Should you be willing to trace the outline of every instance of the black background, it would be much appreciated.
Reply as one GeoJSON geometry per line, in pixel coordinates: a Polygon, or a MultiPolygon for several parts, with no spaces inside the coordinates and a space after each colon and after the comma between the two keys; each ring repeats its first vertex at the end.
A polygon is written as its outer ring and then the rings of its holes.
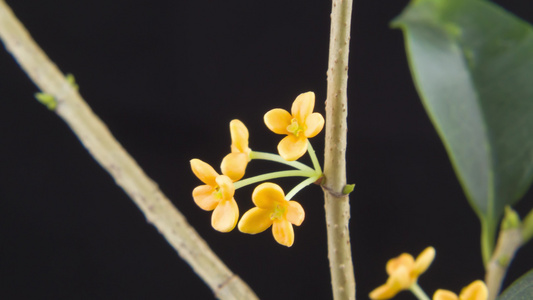
{"type": "MultiPolygon", "coordinates": [[[[189,193],[199,182],[190,171],[189,160],[196,157],[216,166],[229,150],[229,121],[237,117],[249,127],[251,149],[274,152],[280,137],[268,131],[261,118],[271,107],[289,108],[297,94],[311,90],[317,94],[316,111],[324,112],[329,31],[330,1],[153,1],[85,0],[25,1],[7,1],[37,41],[62,71],[75,74],[82,95],[124,146],[234,272],[244,278],[262,299],[331,299],[322,193],[319,187],[311,186],[294,197],[306,208],[306,221],[295,229],[295,244],[291,249],[276,244],[269,231],[252,237],[236,231],[224,235],[210,228],[210,214],[196,207],[189,193]]],[[[37,89],[3,48],[0,52],[0,169],[0,295],[4,298],[98,299],[212,299],[212,293],[147,221],[139,210],[103,169],[90,157],[67,126],[54,114],[32,98],[37,89]]],[[[369,291],[386,281],[385,262],[402,252],[417,254],[430,244],[437,249],[436,261],[419,282],[431,297],[437,287],[458,291],[473,280],[484,277],[479,248],[479,224],[462,191],[442,145],[422,107],[411,80],[405,57],[401,32],[390,29],[388,24],[408,3],[404,1],[355,1],[353,14],[349,82],[348,181],[358,184],[351,197],[352,212],[351,229],[358,297],[365,300],[369,291]]],[[[533,267],[531,243],[520,250],[510,270],[506,285],[533,267]]],[[[497,1],[507,9],[532,23],[533,5],[526,1],[497,1]]],[[[252,207],[249,187],[236,193],[241,213],[252,207]]],[[[249,174],[281,169],[278,165],[252,161],[249,174]]],[[[522,217],[533,204],[531,190],[517,207],[522,217]]],[[[312,141],[322,161],[323,133],[312,141]]],[[[287,192],[297,181],[277,181],[287,192]]],[[[396,299],[414,299],[406,291],[396,299]]]]}

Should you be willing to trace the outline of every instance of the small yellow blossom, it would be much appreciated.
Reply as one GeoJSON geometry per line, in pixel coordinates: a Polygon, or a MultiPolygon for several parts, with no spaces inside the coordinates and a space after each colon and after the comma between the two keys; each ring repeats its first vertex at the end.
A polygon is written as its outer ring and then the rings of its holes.
{"type": "Polygon", "coordinates": [[[245,125],[239,120],[235,119],[230,122],[230,131],[232,143],[231,146],[231,153],[225,156],[221,164],[222,173],[228,176],[234,181],[241,179],[244,176],[246,167],[250,159],[250,154],[251,150],[248,146],[249,133],[245,125]]]}
{"type": "Polygon", "coordinates": [[[476,280],[470,284],[466,287],[462,289],[462,290],[458,297],[455,293],[450,291],[442,289],[437,290],[433,296],[433,300],[484,300],[488,299],[488,289],[484,282],[480,280],[476,280]]]}
{"type": "Polygon", "coordinates": [[[238,227],[241,232],[251,234],[256,234],[264,231],[271,226],[274,238],[280,244],[291,247],[294,241],[294,233],[292,224],[298,226],[303,222],[305,215],[303,208],[298,202],[286,200],[283,190],[276,184],[267,182],[259,185],[253,190],[252,199],[256,206],[245,213],[239,222],[238,227]]]}
{"type": "Polygon", "coordinates": [[[282,139],[278,145],[278,151],[281,157],[288,161],[294,161],[304,155],[307,150],[307,139],[316,136],[322,129],[324,125],[324,117],[319,113],[313,112],[315,101],[315,94],[312,92],[308,92],[299,95],[292,104],[291,113],[279,108],[271,110],[265,114],[264,119],[266,125],[273,133],[288,135],[282,139]]]}
{"type": "Polygon", "coordinates": [[[198,159],[192,159],[190,162],[193,173],[206,185],[197,186],[192,193],[195,202],[201,209],[208,211],[214,210],[212,216],[212,225],[215,230],[222,232],[229,232],[236,226],[239,215],[238,207],[234,197],[235,188],[231,179],[225,175],[220,175],[208,164],[198,159]]]}
{"type": "Polygon", "coordinates": [[[395,296],[399,292],[403,290],[407,290],[417,282],[419,276],[426,271],[434,259],[435,255],[435,249],[432,247],[428,247],[415,259],[409,253],[404,253],[397,257],[389,260],[386,266],[386,270],[389,277],[386,283],[373,290],[369,295],[370,299],[376,300],[389,299],[395,296]]]}

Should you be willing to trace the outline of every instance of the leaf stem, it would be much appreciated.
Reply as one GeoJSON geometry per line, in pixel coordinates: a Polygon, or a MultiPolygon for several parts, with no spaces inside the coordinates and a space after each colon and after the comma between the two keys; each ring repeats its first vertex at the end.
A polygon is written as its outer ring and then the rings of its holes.
{"type": "Polygon", "coordinates": [[[155,226],[168,242],[204,281],[212,290],[218,299],[258,299],[254,292],[217,257],[207,244],[188,223],[185,218],[145,173],[113,136],[105,124],[95,115],[76,89],[36,43],[5,2],[0,0],[0,38],[7,49],[31,79],[44,93],[52,95],[57,101],[54,111],[63,119],[98,163],[113,177],[116,182],[130,197],[144,214],[148,222],[155,226]]]}
{"type": "Polygon", "coordinates": [[[488,266],[487,265],[492,255],[494,248],[494,234],[495,230],[493,228],[494,226],[488,222],[488,218],[482,216],[481,221],[481,252],[484,266],[488,266]]]}

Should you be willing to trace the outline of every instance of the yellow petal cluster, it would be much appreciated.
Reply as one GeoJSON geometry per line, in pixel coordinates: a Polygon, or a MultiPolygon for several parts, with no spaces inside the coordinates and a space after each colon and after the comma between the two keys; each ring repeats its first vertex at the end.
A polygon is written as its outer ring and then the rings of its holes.
{"type": "Polygon", "coordinates": [[[389,260],[386,266],[386,270],[389,277],[386,283],[373,290],[369,295],[369,298],[375,300],[383,300],[392,298],[401,291],[409,289],[411,286],[417,282],[419,276],[426,271],[434,259],[435,255],[435,249],[432,247],[428,247],[415,259],[409,253],[404,253],[397,257],[389,260]]]}
{"type": "Polygon", "coordinates": [[[315,102],[315,94],[312,92],[307,92],[299,95],[292,104],[291,113],[279,108],[271,110],[265,114],[264,119],[266,126],[272,131],[277,134],[288,135],[282,139],[278,145],[278,151],[281,157],[288,161],[294,161],[304,155],[307,150],[307,139],[316,136],[322,129],[324,125],[324,117],[319,113],[313,113],[315,102]]]}
{"type": "Polygon", "coordinates": [[[209,211],[214,210],[212,216],[211,222],[214,229],[221,232],[228,232],[235,228],[239,216],[239,212],[237,204],[234,198],[235,189],[232,181],[227,175],[220,175],[208,164],[198,159],[193,159],[190,161],[192,172],[205,184],[196,187],[192,193],[195,203],[204,210],[209,211]]]}
{"type": "Polygon", "coordinates": [[[239,222],[238,227],[241,232],[251,234],[256,234],[264,231],[272,225],[272,232],[275,239],[278,243],[286,246],[291,247],[294,241],[294,237],[293,224],[298,226],[303,222],[305,215],[303,208],[298,202],[286,200],[283,190],[276,184],[267,182],[259,185],[254,190],[252,196],[252,200],[256,206],[245,213],[239,222]]]}
{"type": "Polygon", "coordinates": [[[437,290],[433,296],[433,300],[484,300],[488,299],[488,289],[484,282],[480,280],[476,280],[464,288],[463,288],[458,297],[455,293],[450,291],[442,289],[437,290]]]}
{"type": "Polygon", "coordinates": [[[251,150],[248,146],[249,133],[247,127],[239,120],[235,119],[230,122],[230,131],[232,143],[231,146],[231,153],[225,156],[221,164],[222,173],[228,176],[234,181],[238,181],[244,176],[247,165],[250,160],[250,154],[251,150]]]}

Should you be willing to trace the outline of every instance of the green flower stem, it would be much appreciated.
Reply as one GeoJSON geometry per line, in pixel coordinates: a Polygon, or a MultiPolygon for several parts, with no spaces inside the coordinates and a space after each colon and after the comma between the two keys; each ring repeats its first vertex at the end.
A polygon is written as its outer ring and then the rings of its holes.
{"type": "Polygon", "coordinates": [[[308,141],[308,152],[313,164],[314,169],[319,173],[322,173],[322,171],[321,167],[314,150],[309,140],[308,141]]]}
{"type": "MultiPolygon", "coordinates": [[[[89,153],[112,176],[114,180],[132,199],[146,217],[147,223],[156,227],[158,232],[166,238],[168,242],[213,291],[215,297],[221,299],[258,299],[254,292],[216,256],[207,244],[189,224],[185,218],[132,158],[113,136],[107,127],[92,111],[72,84],[72,80],[67,79],[36,43],[5,2],[0,0],[0,37],[5,47],[42,92],[50,95],[58,101],[54,111],[61,117],[77,136],[89,153]]],[[[153,276],[163,276],[155,272],[153,276]]],[[[181,291],[176,291],[178,296],[181,291]]]]}
{"type": "Polygon", "coordinates": [[[287,161],[285,160],[280,156],[276,154],[266,153],[265,152],[251,151],[250,154],[250,158],[253,159],[258,159],[272,161],[288,165],[297,169],[304,171],[314,171],[312,168],[300,162],[296,161],[287,161]]]}
{"type": "Polygon", "coordinates": [[[301,190],[305,187],[315,182],[321,175],[315,175],[317,176],[310,177],[307,179],[303,181],[293,188],[286,196],[286,200],[291,200],[294,195],[295,195],[301,190]]]}
{"type": "Polygon", "coordinates": [[[252,177],[242,180],[235,182],[234,185],[235,189],[237,189],[249,185],[259,182],[268,180],[273,179],[285,177],[309,177],[313,178],[315,177],[319,177],[315,171],[311,169],[311,171],[293,170],[280,171],[268,173],[252,177]]]}
{"type": "Polygon", "coordinates": [[[418,284],[416,281],[409,289],[419,300],[431,300],[418,284]]]}

